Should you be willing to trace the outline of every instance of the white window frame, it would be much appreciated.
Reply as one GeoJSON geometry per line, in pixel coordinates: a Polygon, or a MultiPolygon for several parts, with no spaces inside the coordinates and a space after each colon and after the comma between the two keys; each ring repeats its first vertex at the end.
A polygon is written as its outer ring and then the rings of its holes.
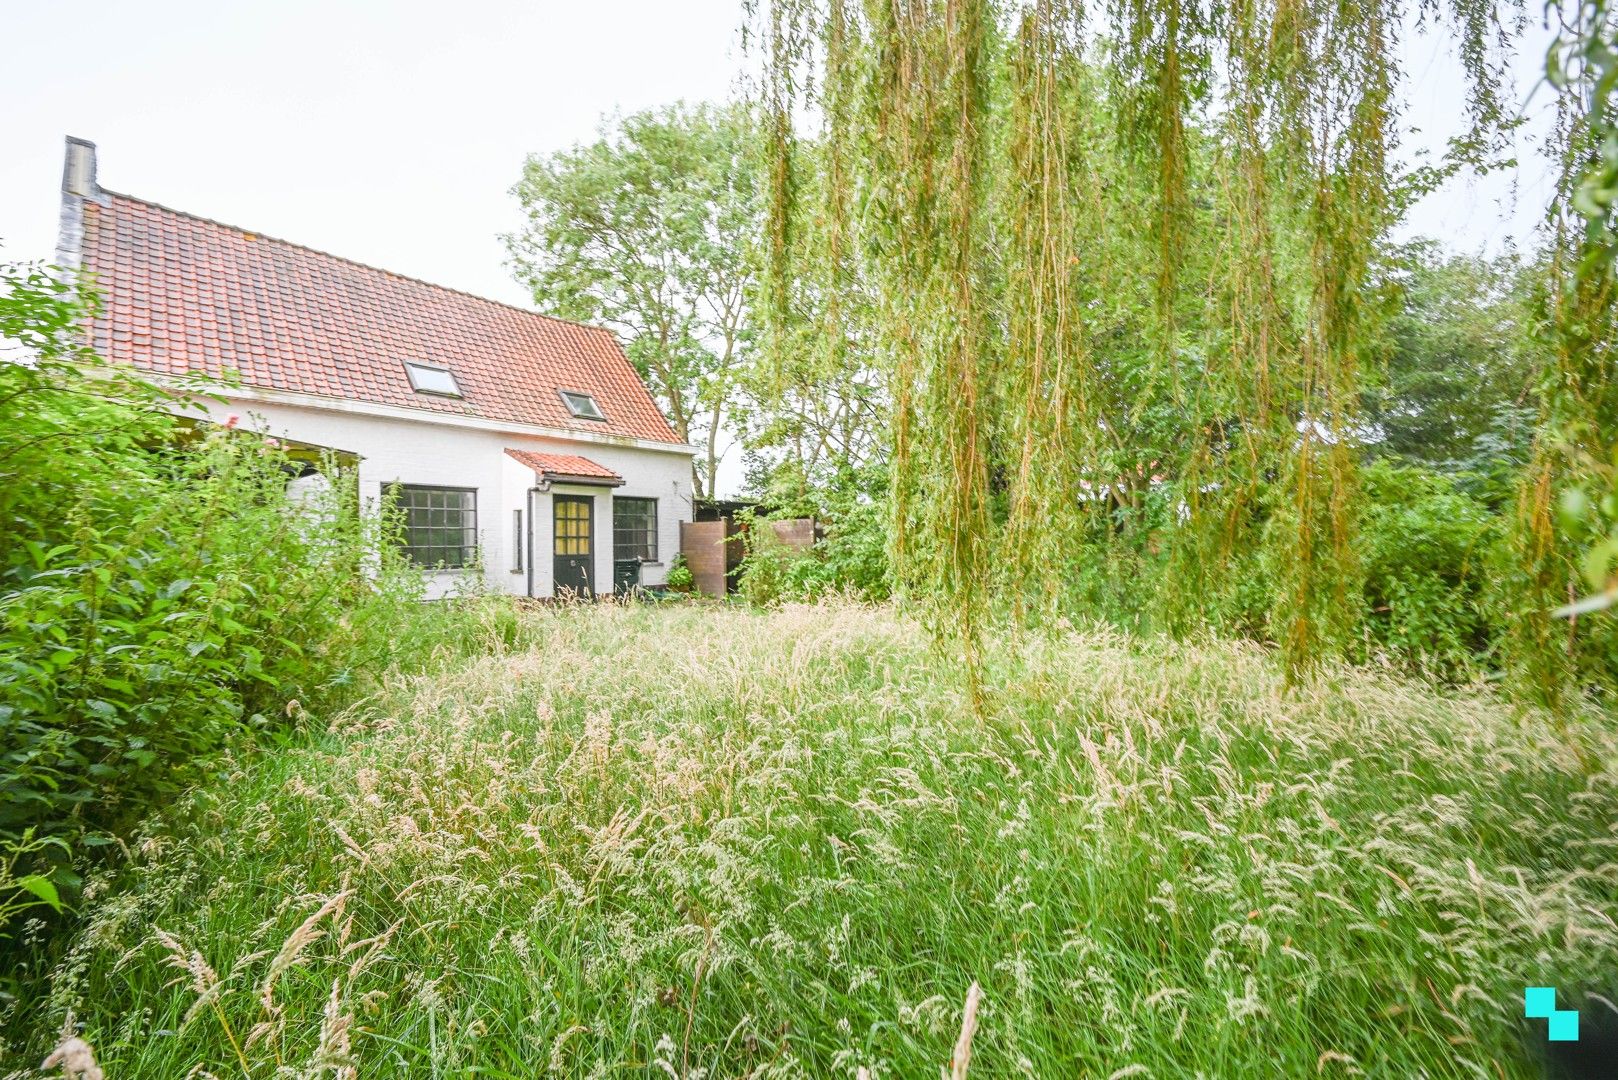
{"type": "Polygon", "coordinates": [[[592,394],[586,392],[559,388],[558,393],[571,414],[577,418],[595,421],[605,421],[606,417],[592,394]],[[581,408],[579,404],[575,402],[574,398],[581,399],[587,404],[588,409],[581,408]]]}
{"type": "Polygon", "coordinates": [[[457,398],[464,397],[453,372],[447,367],[415,361],[402,361],[414,391],[420,394],[457,398]],[[442,375],[449,385],[450,390],[423,384],[425,380],[418,377],[418,373],[442,375]]]}

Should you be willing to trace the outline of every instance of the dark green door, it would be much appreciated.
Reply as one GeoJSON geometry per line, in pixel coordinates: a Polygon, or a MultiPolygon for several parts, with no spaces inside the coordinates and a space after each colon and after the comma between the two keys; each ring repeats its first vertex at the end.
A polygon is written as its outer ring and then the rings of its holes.
{"type": "Polygon", "coordinates": [[[593,497],[556,494],[553,498],[554,514],[554,528],[553,532],[555,596],[559,598],[570,596],[593,597],[593,497]]]}

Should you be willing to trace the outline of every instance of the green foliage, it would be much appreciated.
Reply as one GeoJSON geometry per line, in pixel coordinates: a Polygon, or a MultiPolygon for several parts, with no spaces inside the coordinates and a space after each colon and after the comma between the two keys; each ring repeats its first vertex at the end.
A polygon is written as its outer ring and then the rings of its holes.
{"type": "Polygon", "coordinates": [[[770,607],[780,602],[788,590],[792,564],[803,556],[790,550],[778,539],[769,519],[755,515],[752,511],[744,510],[737,515],[737,522],[741,529],[745,553],[738,570],[738,591],[747,602],[757,607],[770,607]]]}
{"type": "Polygon", "coordinates": [[[1454,478],[1413,467],[1377,462],[1362,474],[1366,497],[1357,536],[1365,578],[1365,628],[1370,641],[1407,664],[1449,677],[1469,672],[1495,649],[1501,627],[1490,606],[1500,601],[1491,585],[1501,559],[1504,522],[1478,499],[1462,491],[1454,478]]]}
{"type": "Polygon", "coordinates": [[[869,499],[862,501],[848,500],[834,510],[824,522],[824,534],[816,543],[807,560],[800,560],[794,567],[796,579],[802,582],[801,593],[805,599],[814,600],[830,594],[841,594],[875,602],[889,599],[892,589],[888,552],[887,511],[881,503],[869,499]]]}
{"type": "Polygon", "coordinates": [[[341,1061],[363,1078],[587,1075],[932,1077],[948,1067],[969,985],[984,989],[970,1077],[1536,1077],[1543,1071],[1518,1023],[1524,982],[1556,982],[1568,1007],[1600,1011],[1618,940],[1611,843],[1616,733],[1609,717],[1514,707],[1484,690],[1445,691],[1382,671],[1334,667],[1313,684],[1290,687],[1265,649],[1055,629],[986,639],[984,718],[973,719],[959,658],[894,611],[830,604],[760,613],[711,605],[612,605],[524,613],[518,646],[387,688],[336,733],[313,733],[272,754],[244,750],[150,824],[120,893],[101,902],[45,992],[0,1007],[0,1052],[30,1068],[53,1046],[70,1009],[110,1077],[329,1075],[341,1061]],[[613,678],[580,677],[589,664],[614,666],[613,678]]]}
{"type": "Polygon", "coordinates": [[[1590,688],[1618,694],[1618,623],[1591,615],[1618,598],[1618,575],[1603,581],[1601,527],[1585,533],[1583,519],[1572,533],[1566,508],[1611,482],[1605,465],[1618,453],[1618,383],[1612,357],[1618,349],[1618,279],[1613,275],[1612,172],[1618,157],[1618,133],[1610,107],[1618,26],[1605,0],[1573,5],[1547,58],[1547,75],[1558,92],[1556,142],[1563,168],[1549,218],[1550,243],[1544,303],[1551,357],[1540,372],[1537,388],[1538,423],[1530,460],[1519,477],[1511,541],[1514,557],[1510,575],[1520,601],[1511,616],[1506,654],[1514,685],[1534,699],[1555,704],[1590,688]],[[1578,593],[1592,586],[1602,590],[1580,601],[1578,593]],[[1594,549],[1581,551],[1580,540],[1593,540],[1594,549]],[[1594,563],[1598,571],[1593,582],[1586,574],[1594,563]]]}
{"type": "MultiPolygon", "coordinates": [[[[1456,665],[1456,641],[1493,642],[1476,626],[1471,561],[1424,629],[1385,617],[1392,593],[1408,594],[1414,572],[1355,530],[1381,524],[1385,507],[1359,489],[1362,463],[1382,457],[1442,470],[1493,510],[1505,510],[1534,454],[1534,427],[1551,394],[1545,260],[1438,258],[1430,245],[1390,246],[1390,232],[1412,201],[1464,167],[1495,168],[1509,129],[1506,52],[1520,28],[1508,10],[1481,2],[1420,9],[1454,34],[1468,79],[1470,131],[1439,165],[1401,174],[1392,162],[1405,83],[1394,44],[1412,14],[1388,3],[1211,6],[1177,0],[1138,0],[1110,5],[991,3],[893,13],[832,2],[783,1],[755,6],[763,49],[769,215],[760,296],[771,334],[758,411],[799,418],[798,398],[841,402],[835,379],[878,376],[887,386],[873,405],[890,426],[893,565],[918,598],[943,602],[939,627],[970,634],[986,581],[997,586],[996,605],[1020,619],[1063,612],[1180,632],[1211,625],[1280,643],[1298,672],[1328,653],[1359,654],[1367,640],[1405,656],[1431,643],[1436,670],[1456,665]],[[804,138],[793,112],[801,103],[823,123],[818,137],[804,138]]],[[[757,471],[757,488],[789,500],[836,479],[820,462],[825,429],[794,420],[759,442],[788,448],[784,465],[757,471]]]]}
{"type": "MultiPolygon", "coordinates": [[[[1618,606],[1618,391],[1611,360],[1618,342],[1613,308],[1618,285],[1613,261],[1618,247],[1618,112],[1614,106],[1614,86],[1618,79],[1618,14],[1606,0],[1578,4],[1546,58],[1547,78],[1560,93],[1564,132],[1563,226],[1575,215],[1583,221],[1582,234],[1573,242],[1564,232],[1560,249],[1563,294],[1556,311],[1561,350],[1557,382],[1547,414],[1546,457],[1560,451],[1569,473],[1558,498],[1564,540],[1583,555],[1564,552],[1591,595],[1559,607],[1553,615],[1571,620],[1618,606]]],[[[1618,692],[1618,631],[1610,624],[1597,628],[1596,664],[1603,667],[1608,688],[1618,692]]],[[[1546,492],[1534,502],[1537,543],[1524,543],[1535,550],[1550,547],[1546,492]]],[[[1553,576],[1541,573],[1534,584],[1555,584],[1553,576]]]]}
{"type": "MultiPolygon", "coordinates": [[[[742,592],[750,599],[761,598],[766,605],[784,599],[814,602],[834,594],[877,603],[892,596],[891,568],[888,560],[890,512],[886,502],[887,473],[877,465],[856,469],[842,468],[824,486],[803,487],[790,482],[771,490],[770,504],[775,508],[765,517],[745,516],[759,534],[747,533],[747,551],[740,569],[742,592]],[[769,520],[815,519],[819,536],[809,552],[790,551],[767,535],[769,520]],[[749,575],[757,574],[752,586],[748,584],[749,575]]],[[[794,475],[795,466],[790,461],[774,472],[777,477],[794,475]]]]}
{"type": "Polygon", "coordinates": [[[717,465],[720,424],[734,400],[751,333],[746,301],[752,274],[749,246],[757,237],[754,159],[744,111],[702,105],[641,112],[620,119],[594,143],[526,162],[521,181],[512,189],[528,221],[522,230],[504,237],[518,277],[546,313],[610,327],[623,339],[629,358],[647,381],[681,439],[706,447],[696,475],[698,496],[711,489],[717,465]]]}
{"type": "Polygon", "coordinates": [[[666,577],[666,584],[672,590],[685,592],[691,590],[694,586],[694,576],[687,563],[683,553],[677,553],[670,567],[666,577]]]}
{"type": "Polygon", "coordinates": [[[10,936],[5,930],[16,916],[31,910],[44,909],[59,913],[64,910],[60,890],[48,875],[35,872],[21,872],[22,864],[37,865],[50,860],[39,857],[53,848],[63,853],[69,849],[61,837],[37,838],[32,829],[24,829],[20,835],[6,835],[0,838],[0,941],[10,936]]]}
{"type": "Polygon", "coordinates": [[[1471,474],[1469,482],[1496,507],[1507,503],[1515,479],[1529,460],[1536,417],[1532,402],[1535,378],[1548,359],[1541,310],[1544,268],[1508,254],[1495,259],[1443,254],[1431,240],[1409,246],[1398,259],[1399,303],[1386,324],[1385,363],[1368,372],[1363,398],[1364,418],[1375,430],[1371,453],[1457,474],[1471,474]]]}
{"type": "MultiPolygon", "coordinates": [[[[835,128],[822,139],[791,138],[787,152],[793,162],[785,201],[772,200],[771,212],[783,216],[770,236],[782,246],[771,258],[773,269],[757,275],[750,299],[759,345],[742,371],[739,404],[733,415],[758,477],[749,477],[749,489],[769,498],[801,497],[815,485],[836,485],[840,472],[879,460],[886,450],[889,416],[884,374],[870,335],[871,285],[859,272],[854,196],[847,185],[851,148],[835,128]]],[[[843,112],[852,105],[850,73],[838,71],[826,92],[843,112]]],[[[832,15],[846,26],[841,0],[832,15]]]]}
{"type": "Polygon", "coordinates": [[[1580,0],[1546,57],[1547,80],[1566,98],[1573,98],[1579,113],[1574,133],[1576,158],[1571,178],[1570,209],[1585,222],[1579,242],[1582,250],[1581,271],[1588,278],[1611,274],[1614,256],[1618,251],[1618,230],[1613,226],[1618,213],[1618,110],[1614,104],[1614,88],[1618,81],[1618,15],[1608,0],[1580,0]]]}
{"type": "Polygon", "coordinates": [[[1612,461],[1591,463],[1586,469],[1589,487],[1570,486],[1562,492],[1558,508],[1562,532],[1584,553],[1578,563],[1584,585],[1593,595],[1588,599],[1570,604],[1561,614],[1571,617],[1603,610],[1618,604],[1618,451],[1612,461]]]}
{"type": "MultiPolygon", "coordinates": [[[[1369,581],[1356,531],[1367,518],[1360,468],[1381,455],[1464,475],[1469,488],[1502,509],[1534,454],[1532,433],[1548,389],[1542,264],[1448,262],[1390,244],[1412,201],[1464,167],[1495,167],[1510,128],[1507,51],[1522,29],[1514,6],[1476,0],[1413,7],[1389,2],[1207,5],[1193,0],[863,6],[827,0],[773,0],[755,5],[768,185],[761,295],[779,398],[795,416],[805,387],[834,387],[837,372],[880,376],[890,483],[892,579],[959,646],[970,669],[987,608],[1027,621],[1098,616],[1184,635],[1210,626],[1256,632],[1281,647],[1295,676],[1382,633],[1361,598],[1396,585],[1369,581]],[[1465,74],[1470,129],[1438,164],[1403,172],[1397,151],[1408,84],[1398,43],[1415,23],[1453,35],[1465,74]]],[[[800,483],[826,482],[798,461],[800,483]]]]}
{"type": "MultiPolygon", "coordinates": [[[[0,738],[0,846],[16,865],[6,879],[41,902],[74,894],[87,855],[106,849],[140,816],[193,782],[223,746],[366,691],[370,671],[384,670],[413,641],[421,579],[396,563],[359,512],[351,478],[328,463],[323,492],[294,502],[287,481],[301,469],[272,441],[248,431],[178,420],[187,398],[146,383],[129,370],[108,370],[78,348],[71,334],[81,312],[74,291],[36,270],[12,269],[0,281],[0,329],[29,348],[29,356],[0,364],[0,738]],[[365,551],[384,551],[367,573],[365,551]]],[[[0,908],[12,908],[15,892],[0,886],[0,908]]]]}

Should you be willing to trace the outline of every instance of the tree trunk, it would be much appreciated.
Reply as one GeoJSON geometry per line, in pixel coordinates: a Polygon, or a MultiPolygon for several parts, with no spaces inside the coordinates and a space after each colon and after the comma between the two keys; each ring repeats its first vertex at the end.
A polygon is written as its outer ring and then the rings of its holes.
{"type": "Polygon", "coordinates": [[[706,455],[708,485],[712,492],[714,497],[717,497],[717,440],[719,432],[721,416],[721,407],[717,402],[712,410],[707,438],[706,455]]]}

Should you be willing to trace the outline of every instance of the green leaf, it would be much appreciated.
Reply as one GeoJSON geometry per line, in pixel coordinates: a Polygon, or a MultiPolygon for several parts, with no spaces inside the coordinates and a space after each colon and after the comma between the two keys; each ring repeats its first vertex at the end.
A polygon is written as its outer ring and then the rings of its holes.
{"type": "Polygon", "coordinates": [[[1558,510],[1563,530],[1570,533],[1579,530],[1591,511],[1591,500],[1583,490],[1576,488],[1568,488],[1562,492],[1559,499],[1558,510]]]}
{"type": "Polygon", "coordinates": [[[29,875],[16,880],[16,886],[32,894],[58,912],[62,911],[62,905],[56,888],[52,882],[46,878],[39,875],[29,875]]]}

